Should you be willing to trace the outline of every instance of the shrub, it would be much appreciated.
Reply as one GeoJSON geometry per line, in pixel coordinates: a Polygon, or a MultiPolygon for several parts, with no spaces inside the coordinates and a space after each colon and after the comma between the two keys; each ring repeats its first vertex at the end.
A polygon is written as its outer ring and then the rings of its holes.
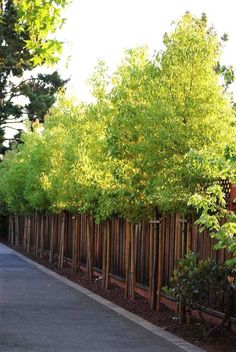
{"type": "Polygon", "coordinates": [[[169,287],[163,289],[177,300],[179,308],[179,321],[182,322],[186,312],[189,312],[193,310],[197,310],[202,321],[204,322],[202,313],[209,305],[210,299],[215,295],[222,296],[227,287],[227,269],[225,265],[217,265],[216,261],[210,258],[199,260],[198,255],[192,251],[182,259],[178,260],[177,263],[176,270],[174,270],[173,275],[170,279],[169,287]]]}

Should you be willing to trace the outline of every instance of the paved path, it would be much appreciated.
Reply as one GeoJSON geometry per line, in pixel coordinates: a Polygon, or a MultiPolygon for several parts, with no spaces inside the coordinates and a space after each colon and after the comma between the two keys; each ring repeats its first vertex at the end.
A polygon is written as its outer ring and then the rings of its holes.
{"type": "Polygon", "coordinates": [[[92,351],[107,352],[126,352],[130,351],[141,352],[168,352],[199,351],[201,350],[169,334],[147,322],[93,294],[68,280],[34,263],[1,244],[0,245],[0,352],[88,352],[92,351]]]}

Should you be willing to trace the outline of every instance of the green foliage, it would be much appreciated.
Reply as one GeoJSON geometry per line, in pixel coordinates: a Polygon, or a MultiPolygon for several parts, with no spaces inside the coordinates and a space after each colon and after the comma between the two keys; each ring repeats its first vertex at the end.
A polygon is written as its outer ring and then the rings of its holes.
{"type": "Polygon", "coordinates": [[[18,88],[21,95],[27,98],[29,102],[24,106],[25,113],[26,113],[29,120],[33,121],[38,118],[40,122],[44,122],[45,117],[48,111],[55,102],[56,100],[56,93],[64,86],[67,80],[62,80],[57,71],[55,71],[51,74],[39,74],[36,78],[32,77],[28,80],[21,83],[18,88]]]}
{"type": "Polygon", "coordinates": [[[51,165],[51,171],[44,177],[45,185],[51,197],[55,210],[68,209],[66,210],[81,212],[92,211],[97,219],[107,217],[104,213],[105,210],[100,208],[98,203],[101,196],[105,192],[111,181],[108,164],[110,160],[104,145],[105,135],[104,131],[106,118],[100,110],[98,106],[88,105],[82,105],[76,106],[71,102],[61,97],[57,107],[53,109],[45,124],[45,131],[44,136],[46,145],[50,148],[51,152],[49,158],[51,165]]]}
{"type": "Polygon", "coordinates": [[[236,262],[236,239],[235,235],[236,231],[236,217],[235,213],[227,209],[225,199],[225,195],[222,188],[219,184],[216,183],[197,193],[196,193],[191,197],[189,201],[189,205],[193,206],[199,211],[199,216],[196,222],[200,227],[200,231],[209,230],[210,236],[218,241],[217,242],[214,249],[225,249],[232,253],[232,259],[227,260],[226,264],[235,266],[236,262]]]}
{"type": "Polygon", "coordinates": [[[13,0],[19,16],[19,20],[16,27],[18,33],[24,33],[26,27],[29,34],[28,38],[25,41],[26,48],[32,55],[31,59],[34,65],[40,65],[44,63],[53,64],[58,61],[62,50],[62,43],[55,39],[55,32],[63,25],[64,21],[61,15],[62,11],[71,1],[67,0],[13,0]]]}
{"type": "Polygon", "coordinates": [[[112,118],[107,130],[109,151],[115,162],[113,175],[118,184],[119,194],[118,205],[119,211],[123,215],[136,221],[151,212],[153,207],[157,206],[159,210],[167,212],[176,211],[183,213],[188,211],[187,203],[189,198],[194,192],[197,186],[212,182],[218,177],[218,171],[226,146],[233,145],[235,129],[234,116],[229,97],[223,93],[223,89],[219,83],[219,77],[215,70],[215,66],[219,59],[220,45],[213,30],[208,28],[205,20],[196,19],[187,13],[178,23],[173,33],[165,36],[164,41],[166,48],[153,59],[149,59],[145,48],[134,49],[127,52],[126,56],[118,70],[112,78],[113,87],[110,92],[112,118]],[[210,155],[215,166],[214,173],[209,171],[208,163],[203,159],[210,159],[210,155]]]}
{"type": "Polygon", "coordinates": [[[1,163],[0,174],[0,199],[3,201],[7,211],[11,213],[26,214],[29,212],[29,206],[24,197],[23,193],[25,186],[26,166],[21,157],[20,153],[17,153],[15,149],[7,152],[4,158],[4,162],[1,163]]]}
{"type": "Polygon", "coordinates": [[[187,255],[182,259],[178,260],[177,265],[170,280],[169,288],[164,288],[164,290],[173,296],[187,311],[195,310],[202,312],[205,308],[209,306],[209,296],[212,294],[219,294],[223,292],[227,285],[227,268],[223,266],[218,266],[214,260],[210,258],[208,259],[203,259],[199,260],[197,254],[192,252],[187,255]]]}

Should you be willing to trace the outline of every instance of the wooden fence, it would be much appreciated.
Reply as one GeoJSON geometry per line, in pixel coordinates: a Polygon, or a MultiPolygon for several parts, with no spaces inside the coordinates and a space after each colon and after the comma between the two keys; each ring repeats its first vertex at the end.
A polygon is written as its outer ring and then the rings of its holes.
{"type": "MultiPolygon", "coordinates": [[[[58,268],[62,268],[66,262],[71,264],[71,270],[74,274],[80,270],[85,270],[90,280],[93,274],[100,275],[103,288],[108,288],[111,281],[124,288],[124,293],[126,297],[134,298],[136,292],[149,299],[151,309],[159,309],[162,297],[161,288],[166,285],[175,268],[177,259],[182,258],[185,253],[192,251],[198,252],[201,258],[215,258],[218,264],[231,257],[226,251],[217,251],[213,250],[214,240],[209,237],[207,233],[199,234],[197,226],[178,215],[171,215],[159,217],[155,216],[152,221],[134,225],[121,218],[114,218],[101,224],[97,225],[90,216],[82,215],[73,215],[68,213],[55,215],[43,215],[35,213],[31,216],[10,216],[8,237],[11,244],[22,248],[28,252],[40,257],[46,256],[50,262],[57,260],[58,268]]],[[[208,303],[210,307],[219,311],[223,309],[219,301],[213,299],[208,303]]],[[[236,318],[236,308],[232,315],[236,318]]]]}

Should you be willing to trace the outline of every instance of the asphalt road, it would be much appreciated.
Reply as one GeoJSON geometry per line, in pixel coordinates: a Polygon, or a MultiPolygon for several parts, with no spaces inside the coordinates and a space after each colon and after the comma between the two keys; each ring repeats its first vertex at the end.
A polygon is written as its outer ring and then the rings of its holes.
{"type": "Polygon", "coordinates": [[[77,290],[64,282],[42,271],[20,257],[12,250],[0,243],[0,352],[88,352],[92,351],[107,352],[126,352],[130,351],[141,352],[181,352],[185,350],[173,344],[162,337],[158,336],[77,290]]]}

